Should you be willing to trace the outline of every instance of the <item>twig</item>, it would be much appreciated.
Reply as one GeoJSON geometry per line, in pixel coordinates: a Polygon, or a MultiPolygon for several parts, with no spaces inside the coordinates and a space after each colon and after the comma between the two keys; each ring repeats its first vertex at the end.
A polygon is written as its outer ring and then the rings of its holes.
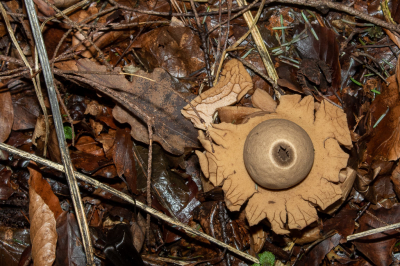
{"type": "Polygon", "coordinates": [[[200,37],[201,41],[201,47],[204,53],[205,62],[206,66],[206,70],[207,74],[209,88],[213,86],[212,81],[210,66],[210,60],[208,52],[207,45],[206,35],[204,31],[203,30],[202,25],[193,0],[190,0],[190,3],[193,11],[195,15],[195,19],[200,37]]]}
{"type": "Polygon", "coordinates": [[[71,196],[74,206],[84,248],[86,253],[87,265],[94,265],[93,248],[91,242],[89,231],[83,206],[73,168],[67,147],[65,141],[65,137],[62,120],[56,93],[54,87],[53,77],[44,44],[43,37],[40,30],[34,5],[32,0],[25,0],[26,7],[33,34],[38,52],[45,81],[47,88],[55,126],[61,154],[62,161],[64,166],[67,179],[71,194],[71,196]]]}
{"type": "MultiPolygon", "coordinates": [[[[82,174],[78,172],[74,172],[77,178],[94,186],[112,194],[126,201],[131,204],[135,205],[144,211],[174,226],[182,228],[186,233],[195,235],[207,239],[207,240],[236,254],[239,256],[255,263],[259,263],[258,259],[250,255],[224,243],[200,231],[199,231],[171,218],[164,214],[138,201],[133,200],[130,196],[104,184],[92,178],[82,174]]],[[[61,165],[48,160],[26,152],[19,150],[14,147],[0,142],[0,149],[4,150],[22,157],[52,168],[65,173],[64,167],[61,165]]]]}
{"type": "MultiPolygon", "coordinates": [[[[279,78],[273,63],[264,42],[263,38],[262,38],[260,33],[258,27],[251,27],[251,25],[255,22],[253,16],[250,11],[247,12],[243,14],[243,15],[249,28],[252,28],[251,33],[254,41],[257,47],[257,49],[263,62],[266,69],[269,77],[276,82],[279,78]]],[[[237,0],[238,5],[243,6],[247,5],[247,2],[244,0],[237,0]]],[[[275,89],[275,94],[279,100],[280,96],[279,92],[275,89]]],[[[262,5],[265,2],[263,1],[262,5]]]]}
{"type": "MultiPolygon", "coordinates": [[[[149,144],[148,156],[147,177],[147,185],[146,189],[147,197],[147,204],[150,208],[152,203],[151,196],[151,184],[152,164],[152,153],[153,135],[152,124],[148,123],[149,144]]],[[[147,223],[146,227],[147,239],[147,245],[149,249],[150,247],[150,224],[151,218],[150,214],[147,214],[147,223]]]]}
{"type": "Polygon", "coordinates": [[[63,17],[75,27],[84,38],[86,40],[95,48],[98,53],[98,54],[100,57],[104,62],[108,69],[111,70],[112,68],[109,62],[105,58],[103,53],[99,48],[88,36],[83,30],[79,24],[73,21],[60,10],[47,0],[43,0],[46,4],[53,8],[56,12],[62,15],[62,17],[63,17]]]}

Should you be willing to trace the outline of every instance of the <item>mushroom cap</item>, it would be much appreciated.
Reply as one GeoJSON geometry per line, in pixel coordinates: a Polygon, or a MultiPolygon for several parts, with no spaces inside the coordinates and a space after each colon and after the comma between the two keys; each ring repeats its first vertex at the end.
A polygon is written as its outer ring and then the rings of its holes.
{"type": "Polygon", "coordinates": [[[246,139],[244,147],[243,157],[246,168],[252,179],[259,185],[265,188],[272,189],[285,189],[296,185],[306,178],[313,165],[314,159],[314,149],[312,141],[304,129],[295,123],[285,119],[271,119],[263,122],[252,129],[246,139]]]}

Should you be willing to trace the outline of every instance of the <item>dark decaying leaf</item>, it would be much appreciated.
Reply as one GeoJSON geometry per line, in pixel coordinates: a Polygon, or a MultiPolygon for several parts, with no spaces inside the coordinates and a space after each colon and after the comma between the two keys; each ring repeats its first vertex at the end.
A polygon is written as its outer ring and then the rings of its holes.
{"type": "Polygon", "coordinates": [[[4,167],[0,172],[0,200],[6,200],[15,192],[13,188],[12,187],[10,178],[12,173],[11,171],[4,167]]]}
{"type": "MultiPolygon", "coordinates": [[[[243,220],[231,218],[223,202],[221,201],[210,201],[203,203],[195,209],[193,218],[200,222],[201,226],[206,233],[221,241],[233,246],[240,250],[247,249],[250,245],[250,235],[248,231],[243,220]]],[[[225,258],[232,263],[233,266],[242,263],[240,259],[229,254],[226,254],[225,258]]],[[[214,265],[225,265],[225,262],[222,262],[214,265]]]]}
{"type": "Polygon", "coordinates": [[[137,174],[135,165],[135,161],[133,153],[133,143],[131,137],[129,128],[122,129],[118,128],[116,132],[114,153],[113,154],[113,160],[116,167],[118,176],[121,177],[125,177],[127,183],[131,191],[136,194],[137,192],[137,174]]]}
{"type": "Polygon", "coordinates": [[[141,35],[135,42],[133,45],[134,48],[142,48],[137,52],[148,69],[161,68],[166,69],[173,77],[185,77],[190,75],[191,73],[201,69],[205,66],[203,52],[200,48],[200,40],[197,34],[188,27],[161,27],[141,35]]]}
{"type": "MultiPolygon", "coordinates": [[[[394,199],[396,196],[395,191],[394,193],[393,183],[392,183],[389,175],[385,175],[381,176],[378,176],[369,187],[369,191],[365,194],[365,198],[370,202],[374,204],[376,204],[379,202],[384,201],[384,204],[388,204],[390,201],[391,203],[390,199],[394,199]]],[[[386,205],[384,206],[391,207],[390,205],[386,205]]],[[[383,204],[382,202],[381,205],[383,204]]]]}
{"type": "Polygon", "coordinates": [[[14,113],[14,120],[12,128],[14,130],[19,130],[32,129],[35,127],[37,118],[41,112],[39,104],[36,95],[31,93],[20,93],[12,96],[13,105],[14,113]]]}
{"type": "Polygon", "coordinates": [[[82,244],[79,228],[74,213],[64,212],[57,218],[57,233],[60,237],[58,238],[56,251],[56,255],[55,266],[71,266],[86,265],[86,258],[82,244]]]}
{"type": "MultiPolygon", "coordinates": [[[[156,198],[168,205],[167,208],[173,212],[181,222],[187,223],[191,217],[193,209],[200,204],[196,197],[197,191],[197,185],[192,181],[186,181],[176,173],[171,170],[171,161],[164,150],[158,145],[153,146],[152,184],[157,191],[154,194],[156,198]]],[[[136,146],[137,154],[146,172],[147,166],[147,159],[148,149],[141,146],[136,146]]],[[[144,188],[146,178],[142,169],[138,167],[138,189],[144,188]]]]}
{"type": "Polygon", "coordinates": [[[13,125],[14,116],[12,100],[10,92],[2,92],[4,93],[0,93],[0,142],[3,143],[9,136],[11,132],[11,129],[13,125]]]}
{"type": "Polygon", "coordinates": [[[347,204],[333,217],[324,222],[323,225],[322,233],[326,234],[330,232],[332,230],[336,230],[341,237],[340,243],[346,242],[346,240],[345,240],[347,236],[353,234],[355,227],[354,219],[356,218],[358,211],[359,210],[353,209],[347,204]]]}
{"type": "Polygon", "coordinates": [[[376,159],[384,161],[391,160],[397,160],[400,156],[400,136],[398,133],[400,122],[399,118],[400,116],[399,91],[398,83],[395,76],[391,76],[386,80],[390,83],[389,87],[383,84],[381,94],[376,96],[375,100],[371,103],[370,112],[371,117],[370,121],[371,121],[370,127],[373,127],[381,116],[387,113],[375,128],[372,132],[373,136],[367,144],[367,150],[363,159],[371,164],[372,160],[376,159]]]}
{"type": "Polygon", "coordinates": [[[391,177],[391,181],[392,181],[394,186],[393,187],[396,194],[399,199],[400,197],[400,166],[398,165],[393,171],[391,177]]]}
{"type": "Polygon", "coordinates": [[[133,245],[133,241],[129,225],[123,224],[118,224],[112,229],[107,233],[106,247],[104,249],[104,253],[109,261],[110,261],[116,266],[127,266],[136,265],[140,266],[145,264],[138,252],[133,245]]]}
{"type": "MultiPolygon", "coordinates": [[[[396,230],[391,230],[376,234],[375,234],[358,239],[354,241],[354,244],[358,250],[364,254],[374,265],[381,266],[390,265],[392,261],[392,257],[391,255],[392,249],[400,237],[400,235],[396,230]]],[[[396,223],[400,220],[400,205],[395,205],[390,209],[380,208],[376,210],[370,209],[369,211],[379,219],[374,218],[367,214],[364,214],[359,220],[360,227],[355,232],[357,233],[377,228],[396,223]],[[378,219],[383,221],[386,223],[381,223],[378,219]]]]}
{"type": "MultiPolygon", "coordinates": [[[[318,37],[320,41],[316,40],[316,39],[309,29],[307,31],[308,37],[300,40],[294,44],[299,54],[302,59],[313,59],[320,60],[326,63],[330,68],[332,72],[332,79],[331,86],[326,94],[331,95],[335,92],[340,88],[341,80],[341,70],[339,60],[339,49],[337,39],[335,34],[332,30],[327,27],[323,27],[318,24],[313,24],[312,26],[318,37]]],[[[305,27],[300,25],[296,32],[299,34],[305,27]]]]}
{"type": "Polygon", "coordinates": [[[29,229],[19,229],[7,227],[0,227],[0,265],[14,266],[18,266],[20,260],[21,254],[24,250],[30,243],[29,229]]]}
{"type": "Polygon", "coordinates": [[[340,243],[341,236],[338,234],[334,234],[334,235],[326,239],[319,243],[314,247],[305,255],[299,261],[297,265],[302,266],[318,266],[329,252],[340,243]]]}
{"type": "Polygon", "coordinates": [[[71,160],[74,166],[79,169],[82,169],[83,173],[92,174],[95,176],[101,176],[107,178],[112,178],[117,176],[116,169],[114,165],[110,164],[110,160],[102,156],[97,156],[87,153],[79,151],[72,151],[71,154],[71,160]]]}
{"type": "MultiPolygon", "coordinates": [[[[119,96],[133,103],[148,116],[154,118],[154,140],[162,145],[165,150],[174,154],[182,154],[185,147],[199,147],[197,136],[197,132],[189,120],[185,119],[181,114],[181,110],[186,104],[185,100],[180,97],[175,91],[184,92],[185,91],[177,81],[176,81],[164,70],[157,68],[153,73],[149,74],[143,71],[136,72],[132,83],[127,80],[120,75],[105,75],[85,74],[81,75],[94,82],[110,88],[116,90],[119,96]]],[[[147,143],[149,142],[149,138],[147,134],[147,128],[142,121],[147,121],[140,113],[130,114],[123,106],[117,105],[112,112],[118,122],[131,124],[132,129],[131,134],[137,140],[147,143]]],[[[106,72],[106,67],[97,64],[88,60],[78,60],[77,64],[79,71],[95,71],[106,72]]],[[[121,73],[120,69],[116,68],[114,72],[121,73]]]]}

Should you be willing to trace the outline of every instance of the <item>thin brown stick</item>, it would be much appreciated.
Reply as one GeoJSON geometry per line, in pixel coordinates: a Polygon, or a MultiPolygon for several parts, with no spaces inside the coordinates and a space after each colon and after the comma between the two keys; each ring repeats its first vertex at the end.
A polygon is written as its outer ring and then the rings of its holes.
{"type": "MultiPolygon", "coordinates": [[[[150,208],[152,203],[151,196],[151,184],[152,164],[152,156],[153,136],[153,131],[152,126],[149,122],[148,126],[149,142],[148,158],[147,175],[147,185],[146,189],[147,197],[147,204],[150,208]]],[[[146,227],[147,243],[149,249],[150,247],[150,226],[151,218],[150,214],[147,214],[147,223],[146,227]]]]}

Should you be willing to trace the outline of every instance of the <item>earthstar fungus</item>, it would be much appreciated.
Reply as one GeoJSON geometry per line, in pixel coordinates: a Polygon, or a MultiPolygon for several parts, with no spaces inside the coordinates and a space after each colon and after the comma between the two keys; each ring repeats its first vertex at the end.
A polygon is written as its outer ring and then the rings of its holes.
{"type": "Polygon", "coordinates": [[[225,194],[225,201],[228,208],[232,211],[238,211],[246,201],[245,212],[250,225],[255,225],[265,218],[269,221],[274,232],[280,234],[289,233],[291,229],[302,229],[318,219],[317,210],[323,211],[342,198],[343,194],[339,172],[347,166],[348,155],[342,149],[340,145],[350,148],[352,144],[345,114],[342,110],[327,102],[323,101],[315,113],[314,97],[310,96],[302,98],[299,94],[280,97],[280,103],[275,112],[268,112],[262,111],[251,114],[243,124],[224,123],[207,126],[213,144],[203,131],[199,131],[199,139],[205,149],[205,153],[196,150],[203,173],[215,186],[222,186],[225,194]]]}
{"type": "Polygon", "coordinates": [[[245,140],[243,157],[247,172],[258,185],[268,189],[286,189],[298,184],[306,177],[310,171],[314,161],[314,155],[313,144],[306,131],[295,123],[285,119],[270,119],[262,122],[252,129],[245,140]]]}

